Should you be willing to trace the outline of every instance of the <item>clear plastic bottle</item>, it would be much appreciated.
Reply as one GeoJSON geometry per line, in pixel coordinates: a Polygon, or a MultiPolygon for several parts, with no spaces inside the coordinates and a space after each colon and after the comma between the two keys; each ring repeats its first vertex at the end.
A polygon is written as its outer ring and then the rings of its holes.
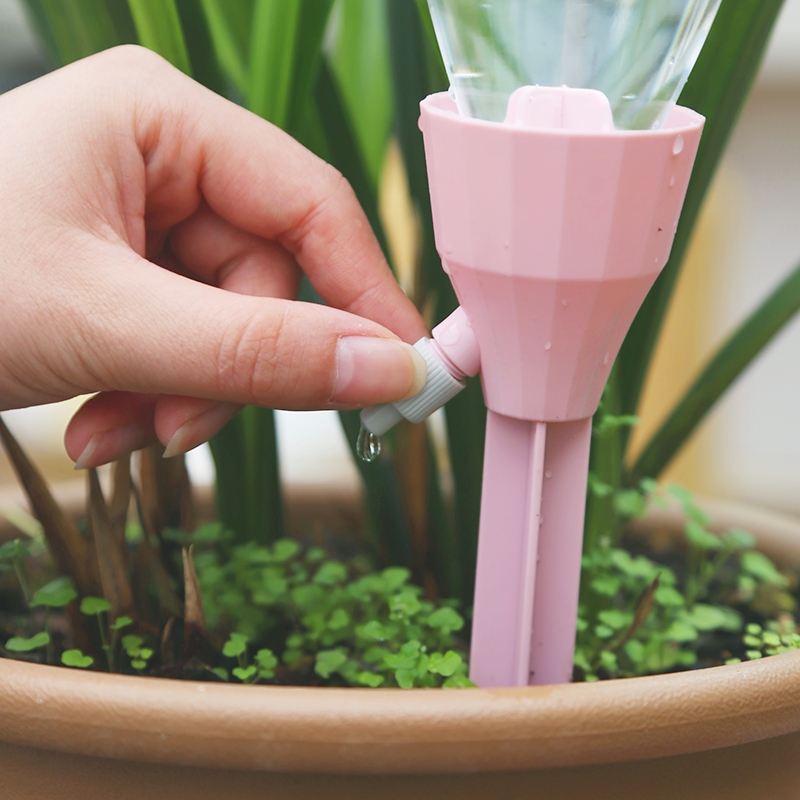
{"type": "Polygon", "coordinates": [[[609,98],[617,128],[636,129],[658,128],[671,110],[697,58],[721,0],[428,0],[436,34],[460,114],[496,121],[504,120],[508,99],[515,89],[525,85],[562,86],[599,89],[609,98]]]}

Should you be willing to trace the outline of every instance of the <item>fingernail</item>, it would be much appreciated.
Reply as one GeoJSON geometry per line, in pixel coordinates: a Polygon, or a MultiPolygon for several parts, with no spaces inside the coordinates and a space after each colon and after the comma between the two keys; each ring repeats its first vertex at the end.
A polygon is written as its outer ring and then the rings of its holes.
{"type": "Polygon", "coordinates": [[[146,446],[152,438],[152,432],[133,423],[121,427],[93,434],[75,463],[74,469],[79,470],[102,465],[113,461],[135,450],[146,446]]]}
{"type": "Polygon", "coordinates": [[[368,405],[406,399],[418,393],[424,385],[427,377],[427,369],[424,358],[411,346],[398,340],[361,336],[348,336],[340,339],[337,345],[336,360],[337,373],[332,401],[368,405]]]}
{"type": "Polygon", "coordinates": [[[205,442],[220,430],[243,406],[227,403],[213,403],[211,407],[183,423],[172,436],[163,454],[164,459],[185,453],[205,442]]]}

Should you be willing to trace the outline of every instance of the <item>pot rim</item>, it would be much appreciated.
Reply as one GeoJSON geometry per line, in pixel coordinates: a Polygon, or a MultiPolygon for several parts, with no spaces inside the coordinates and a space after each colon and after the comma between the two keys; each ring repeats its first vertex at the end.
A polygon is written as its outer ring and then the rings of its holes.
{"type": "Polygon", "coordinates": [[[146,762],[237,769],[363,774],[516,770],[652,758],[737,745],[800,730],[800,651],[746,663],[680,673],[601,682],[507,689],[415,690],[245,686],[89,673],[4,659],[0,660],[0,741],[36,748],[146,762]]]}
{"type": "MultiPolygon", "coordinates": [[[[0,742],[62,752],[174,765],[293,772],[376,774],[519,770],[654,758],[743,744],[800,730],[800,650],[747,663],[663,675],[590,683],[506,689],[418,690],[249,686],[112,675],[0,659],[0,742]]],[[[794,523],[794,536],[788,537],[785,524],[778,533],[781,551],[800,561],[800,523],[794,523]]],[[[767,551],[777,544],[769,526],[755,535],[767,551]]]]}

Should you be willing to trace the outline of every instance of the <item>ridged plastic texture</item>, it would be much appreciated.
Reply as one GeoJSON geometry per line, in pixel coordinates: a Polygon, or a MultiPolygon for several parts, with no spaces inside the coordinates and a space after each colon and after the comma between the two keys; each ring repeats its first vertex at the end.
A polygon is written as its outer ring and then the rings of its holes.
{"type": "Polygon", "coordinates": [[[431,348],[429,339],[423,338],[414,344],[414,348],[423,356],[427,365],[427,379],[424,388],[415,396],[407,400],[398,402],[394,404],[396,408],[405,418],[414,423],[421,422],[442,406],[465,387],[465,383],[453,377],[435,356],[431,348]]]}
{"type": "Polygon", "coordinates": [[[589,418],[595,411],[617,353],[642,300],[668,259],[702,130],[703,117],[685,108],[675,108],[662,130],[586,132],[563,129],[535,129],[460,117],[452,100],[443,92],[422,101],[420,126],[424,136],[437,249],[478,339],[485,399],[490,410],[511,417],[548,422],[589,418]]]}

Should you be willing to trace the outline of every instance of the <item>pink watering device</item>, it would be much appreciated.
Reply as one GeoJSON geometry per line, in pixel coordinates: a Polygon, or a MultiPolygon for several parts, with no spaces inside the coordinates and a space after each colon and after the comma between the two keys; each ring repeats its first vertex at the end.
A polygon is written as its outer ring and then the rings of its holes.
{"type": "Polygon", "coordinates": [[[380,435],[402,417],[419,422],[461,389],[464,377],[480,374],[488,412],[473,622],[470,678],[482,688],[570,682],[572,675],[592,418],[621,344],[647,292],[668,259],[705,119],[691,110],[676,107],[658,130],[616,130],[607,96],[592,89],[522,87],[512,94],[504,123],[462,116],[446,92],[422,101],[420,125],[424,137],[437,248],[461,306],[416,346],[428,363],[428,383],[417,398],[364,411],[361,420],[367,429],[380,435]]]}

